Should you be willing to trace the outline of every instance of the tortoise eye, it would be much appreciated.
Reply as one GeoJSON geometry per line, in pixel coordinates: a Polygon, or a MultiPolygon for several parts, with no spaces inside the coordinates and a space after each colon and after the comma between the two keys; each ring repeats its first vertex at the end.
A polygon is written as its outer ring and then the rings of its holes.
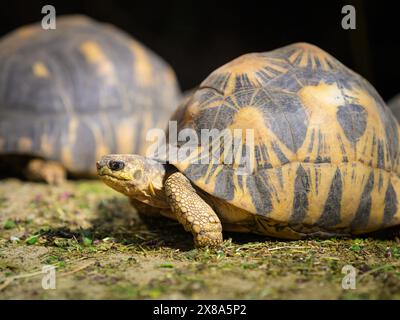
{"type": "Polygon", "coordinates": [[[109,160],[108,166],[111,170],[116,171],[122,170],[123,169],[125,165],[123,161],[117,160],[111,160],[110,162],[109,160]]]}
{"type": "Polygon", "coordinates": [[[134,179],[138,180],[141,179],[142,175],[142,171],[140,170],[136,170],[133,174],[134,179]]]}

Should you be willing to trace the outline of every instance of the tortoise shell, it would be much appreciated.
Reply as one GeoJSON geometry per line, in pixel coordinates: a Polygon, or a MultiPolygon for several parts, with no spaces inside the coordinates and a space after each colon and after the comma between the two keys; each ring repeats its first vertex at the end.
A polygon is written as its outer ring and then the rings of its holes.
{"type": "Polygon", "coordinates": [[[388,105],[395,117],[399,122],[400,118],[400,94],[398,94],[388,101],[388,105]]]}
{"type": "MultiPolygon", "coordinates": [[[[194,129],[200,138],[202,129],[234,130],[253,129],[253,143],[234,149],[234,137],[229,144],[221,140],[193,148],[186,158],[173,164],[197,186],[216,199],[221,211],[227,212],[225,219],[237,212],[246,212],[256,215],[255,219],[268,234],[281,237],[294,238],[308,234],[352,234],[363,233],[399,224],[400,214],[397,200],[400,190],[399,169],[399,127],[394,117],[374,88],[360,76],[346,67],[333,57],[316,46],[304,43],[297,43],[270,52],[246,54],[230,62],[211,73],[202,83],[199,88],[179,109],[175,115],[178,122],[178,130],[189,128],[194,129]],[[209,163],[200,162],[210,152],[212,143],[224,151],[218,156],[209,156],[209,163]],[[223,161],[223,157],[230,152],[237,157],[230,164],[223,161]],[[247,158],[251,171],[239,170],[247,158]],[[192,159],[201,159],[198,164],[192,159]]],[[[251,140],[245,140],[243,130],[241,143],[251,140]]]]}
{"type": "Polygon", "coordinates": [[[95,174],[95,162],[100,156],[110,153],[135,153],[144,154],[147,145],[145,141],[147,130],[151,128],[165,128],[169,118],[179,102],[180,93],[174,72],[162,59],[127,34],[110,25],[97,22],[84,16],[68,16],[57,19],[57,28],[53,30],[44,30],[38,24],[21,27],[0,40],[0,154],[31,155],[59,161],[71,172],[80,173],[90,172],[95,174]]]}

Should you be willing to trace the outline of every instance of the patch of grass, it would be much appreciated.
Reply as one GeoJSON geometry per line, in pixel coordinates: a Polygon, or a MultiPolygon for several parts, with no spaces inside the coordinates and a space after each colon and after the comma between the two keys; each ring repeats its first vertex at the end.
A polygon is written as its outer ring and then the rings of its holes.
{"type": "Polygon", "coordinates": [[[44,264],[57,266],[57,290],[43,292],[39,278],[21,277],[0,292],[0,298],[42,298],[171,299],[280,299],[284,298],[293,299],[321,298],[328,299],[400,299],[400,244],[393,239],[379,240],[373,238],[284,241],[248,234],[225,233],[223,247],[219,250],[194,248],[192,237],[177,223],[161,217],[145,223],[140,219],[125,197],[119,195],[98,181],[73,181],[62,187],[52,187],[41,184],[30,183],[26,185],[15,181],[0,181],[0,192],[7,203],[7,208],[2,211],[4,227],[0,229],[0,281],[11,276],[26,275],[41,269],[44,264]],[[357,269],[357,290],[343,290],[340,285],[343,278],[342,269],[346,265],[350,265],[357,269]],[[17,236],[21,241],[10,241],[11,236],[17,236]],[[15,226],[5,227],[8,221],[14,222],[15,226]]]}
{"type": "Polygon", "coordinates": [[[92,244],[92,239],[91,239],[87,237],[83,237],[82,240],[83,245],[86,246],[91,246],[92,244]]]}
{"type": "Polygon", "coordinates": [[[39,238],[39,235],[33,235],[29,237],[28,237],[25,242],[28,245],[33,245],[37,243],[39,238]]]}
{"type": "Polygon", "coordinates": [[[125,286],[117,285],[119,286],[112,287],[110,291],[111,291],[112,296],[115,296],[117,300],[118,299],[135,299],[139,297],[140,291],[136,288],[132,286],[125,286]]]}
{"type": "Polygon", "coordinates": [[[93,242],[92,235],[90,231],[88,230],[81,230],[80,234],[81,238],[81,241],[84,246],[89,247],[87,246],[92,246],[93,242]]]}
{"type": "Polygon", "coordinates": [[[103,184],[99,183],[94,183],[91,181],[83,181],[81,182],[77,182],[76,186],[77,188],[77,192],[83,194],[103,194],[108,191],[112,191],[103,184]]]}
{"type": "Polygon", "coordinates": [[[391,253],[394,258],[399,259],[400,259],[400,247],[391,247],[390,250],[391,253]]]}
{"type": "Polygon", "coordinates": [[[243,263],[241,266],[242,268],[246,270],[249,269],[255,269],[259,267],[259,264],[257,263],[243,263]]]}
{"type": "Polygon", "coordinates": [[[15,223],[16,222],[10,219],[9,219],[5,221],[4,225],[4,229],[9,230],[9,229],[13,229],[17,227],[17,224],[15,223]]]}
{"type": "Polygon", "coordinates": [[[174,265],[172,263],[164,263],[160,265],[160,268],[172,268],[170,269],[174,268],[174,265]]]}
{"type": "Polygon", "coordinates": [[[56,255],[47,255],[43,261],[44,264],[57,266],[59,268],[64,268],[66,264],[66,262],[60,257],[56,255]]]}

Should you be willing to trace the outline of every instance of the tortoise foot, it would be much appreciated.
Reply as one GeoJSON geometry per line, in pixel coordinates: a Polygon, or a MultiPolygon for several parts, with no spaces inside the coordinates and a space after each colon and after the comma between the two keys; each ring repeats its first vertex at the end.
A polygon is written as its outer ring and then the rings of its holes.
{"type": "Polygon", "coordinates": [[[59,185],[65,182],[66,178],[66,172],[63,166],[57,162],[53,161],[47,161],[40,159],[32,159],[28,164],[25,171],[26,176],[29,180],[38,181],[43,181],[51,185],[59,185]]]}

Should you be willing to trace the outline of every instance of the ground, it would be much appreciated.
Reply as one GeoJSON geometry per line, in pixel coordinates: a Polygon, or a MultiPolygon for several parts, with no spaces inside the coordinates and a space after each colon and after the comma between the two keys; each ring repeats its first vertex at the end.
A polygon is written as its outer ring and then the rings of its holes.
{"type": "Polygon", "coordinates": [[[0,180],[0,299],[216,299],[400,299],[400,239],[374,239],[370,238],[297,241],[283,241],[247,234],[224,233],[224,247],[217,251],[205,249],[194,249],[191,236],[178,224],[165,218],[142,222],[125,197],[118,194],[98,181],[71,181],[60,187],[51,187],[44,184],[23,182],[15,179],[0,180]],[[356,268],[356,289],[342,289],[343,276],[342,269],[346,264],[356,268]],[[43,289],[42,282],[44,275],[42,268],[46,265],[56,266],[56,289],[43,289]]]}

